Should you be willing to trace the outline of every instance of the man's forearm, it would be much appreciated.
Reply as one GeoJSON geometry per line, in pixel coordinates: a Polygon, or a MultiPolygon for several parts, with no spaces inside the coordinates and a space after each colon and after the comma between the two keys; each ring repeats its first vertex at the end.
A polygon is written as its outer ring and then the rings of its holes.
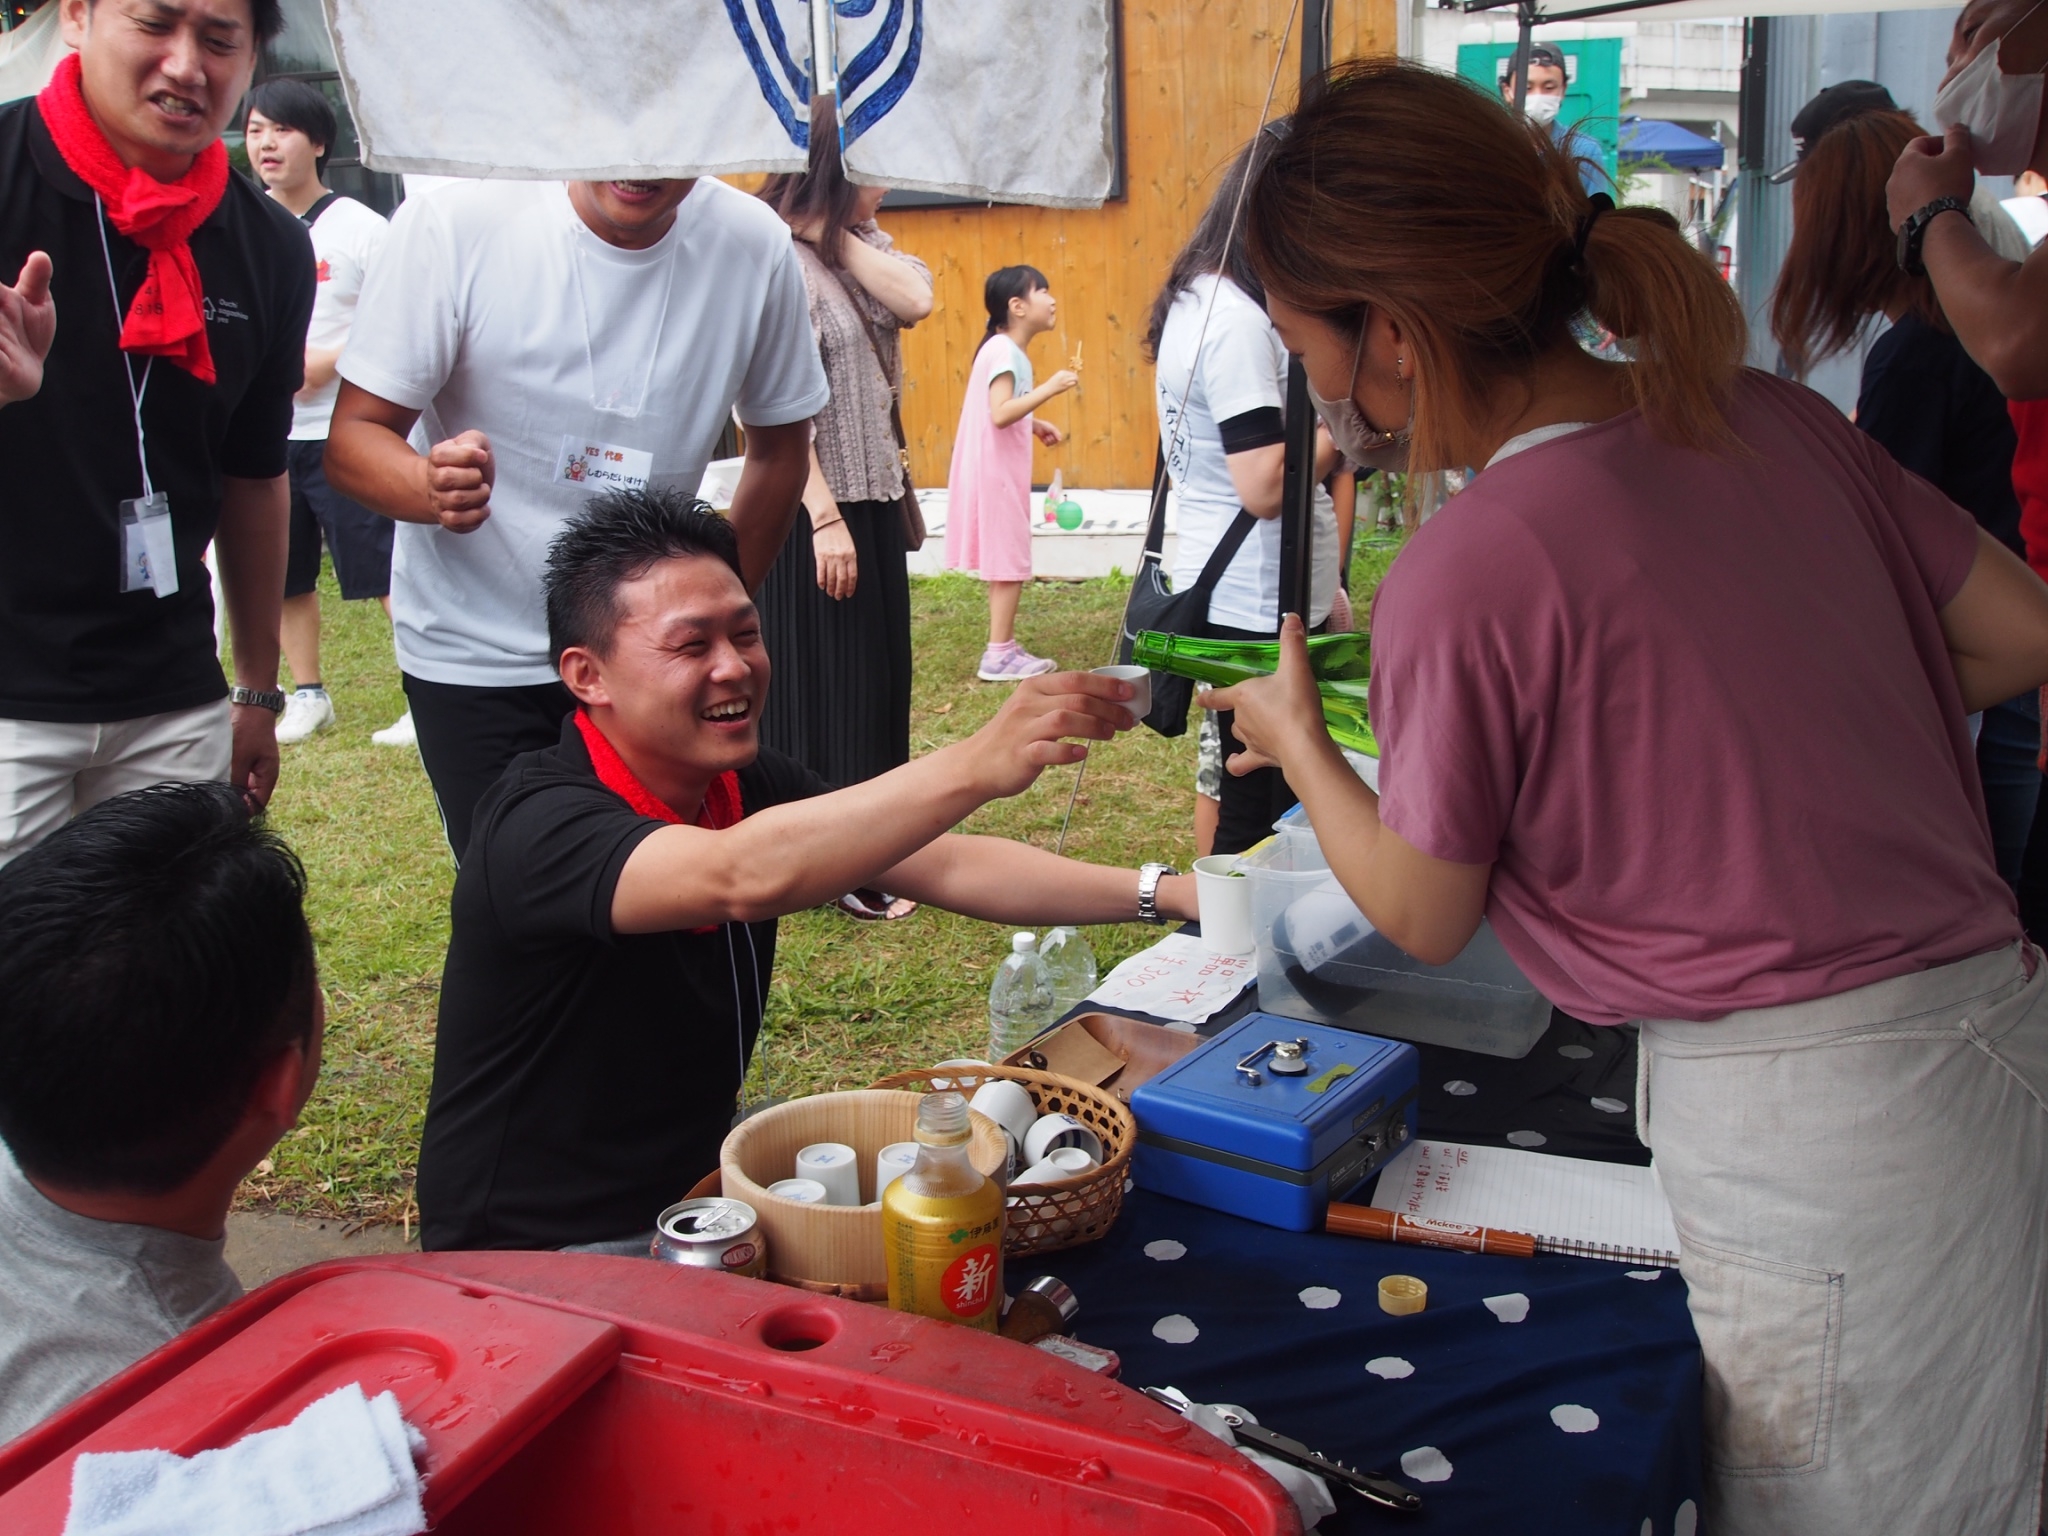
{"type": "Polygon", "coordinates": [[[806,421],[774,427],[747,427],[747,454],[729,514],[739,544],[744,580],[750,592],[758,588],[782,550],[803,495],[810,466],[810,422],[806,421]]]}
{"type": "Polygon", "coordinates": [[[1945,314],[1966,351],[1992,378],[2007,399],[2032,399],[2048,395],[2048,269],[2032,272],[2035,263],[2017,264],[1998,256],[1966,217],[1958,214],[1937,216],[1923,231],[1921,255],[1945,314]]]}
{"type": "Polygon", "coordinates": [[[380,423],[336,417],[331,427],[323,462],[326,476],[336,490],[374,512],[397,521],[426,524],[437,523],[428,480],[428,465],[404,437],[380,423]]]}
{"type": "Polygon", "coordinates": [[[280,623],[288,541],[289,493],[287,478],[280,476],[266,481],[225,477],[215,540],[215,548],[232,642],[235,682],[244,687],[268,691],[277,687],[280,623]]]}
{"type": "MultiPolygon", "coordinates": [[[[1129,922],[1138,918],[1137,872],[1133,869],[1097,865],[1058,856],[1028,844],[995,837],[947,834],[880,877],[881,885],[893,893],[981,920],[1032,926],[1129,922]]],[[[1193,876],[1163,878],[1157,900],[1162,915],[1187,921],[1196,918],[1193,876]]]]}

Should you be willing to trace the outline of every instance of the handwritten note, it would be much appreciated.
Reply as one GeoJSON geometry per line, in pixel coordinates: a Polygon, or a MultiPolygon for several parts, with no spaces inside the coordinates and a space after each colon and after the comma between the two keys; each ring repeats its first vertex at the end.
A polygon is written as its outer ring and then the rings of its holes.
{"type": "Polygon", "coordinates": [[[1203,1022],[1233,1001],[1256,976],[1255,955],[1217,956],[1206,953],[1199,938],[1177,932],[1115,966],[1088,1000],[1115,1009],[1190,1024],[1203,1022]]]}
{"type": "Polygon", "coordinates": [[[1670,1209],[1652,1169],[1504,1149],[1423,1140],[1415,1142],[1384,1169],[1372,1205],[1414,1217],[1431,1218],[1530,1234],[1548,1249],[1621,1259],[1676,1263],[1678,1243],[1670,1209]]]}

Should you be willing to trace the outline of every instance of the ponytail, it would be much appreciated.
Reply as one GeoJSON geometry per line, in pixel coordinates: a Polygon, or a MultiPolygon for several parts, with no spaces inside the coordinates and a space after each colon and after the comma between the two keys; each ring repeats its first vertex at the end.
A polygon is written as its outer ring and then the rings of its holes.
{"type": "Polygon", "coordinates": [[[1368,305],[1378,305],[1401,326],[1416,363],[1413,466],[1435,470],[1476,463],[1502,380],[1526,379],[1540,357],[1569,339],[1576,316],[1585,312],[1622,342],[1630,388],[1653,432],[1666,441],[1705,450],[1733,446],[1724,408],[1747,342],[1741,306],[1729,286],[1661,209],[1603,206],[1583,190],[1577,162],[1549,136],[1470,83],[1405,61],[1364,59],[1334,68],[1320,96],[1302,107],[1253,185],[1246,217],[1252,262],[1272,294],[1355,334],[1368,305]]]}

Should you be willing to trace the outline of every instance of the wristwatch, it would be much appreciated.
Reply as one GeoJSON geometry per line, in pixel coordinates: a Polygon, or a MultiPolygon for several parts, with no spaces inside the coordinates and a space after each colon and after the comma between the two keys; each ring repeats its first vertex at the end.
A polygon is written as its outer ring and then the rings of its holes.
{"type": "Polygon", "coordinates": [[[1147,862],[1140,867],[1138,889],[1138,916],[1141,921],[1156,925],[1163,925],[1171,920],[1159,913],[1157,903],[1158,883],[1162,877],[1180,874],[1178,870],[1167,864],[1158,862],[1147,862]]]}
{"type": "Polygon", "coordinates": [[[265,709],[275,714],[282,712],[286,706],[286,696],[282,690],[257,690],[237,685],[230,689],[229,700],[232,705],[248,705],[265,709]]]}
{"type": "Polygon", "coordinates": [[[1953,196],[1945,196],[1934,200],[1911,215],[1902,223],[1897,232],[1896,260],[1900,270],[1910,276],[1924,275],[1925,269],[1921,254],[1921,249],[1927,227],[1941,214],[1952,211],[1962,213],[1967,220],[1969,216],[1966,201],[1953,196]]]}

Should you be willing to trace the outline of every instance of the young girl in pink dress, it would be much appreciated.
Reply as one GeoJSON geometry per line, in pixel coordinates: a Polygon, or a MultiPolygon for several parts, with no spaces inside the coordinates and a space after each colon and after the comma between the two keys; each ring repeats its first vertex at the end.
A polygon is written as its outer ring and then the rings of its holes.
{"type": "Polygon", "coordinates": [[[1063,439],[1055,425],[1033,419],[1034,409],[1077,385],[1077,373],[1064,368],[1036,388],[1026,348],[1033,337],[1054,328],[1057,306],[1042,272],[1022,265],[1000,269],[985,281],[988,326],[970,375],[951,462],[946,531],[947,566],[977,572],[988,587],[990,611],[989,641],[977,671],[982,681],[1007,682],[1052,671],[1054,661],[1026,653],[1014,638],[1015,619],[1022,585],[1032,576],[1030,517],[1032,435],[1052,447],[1063,439]]]}

